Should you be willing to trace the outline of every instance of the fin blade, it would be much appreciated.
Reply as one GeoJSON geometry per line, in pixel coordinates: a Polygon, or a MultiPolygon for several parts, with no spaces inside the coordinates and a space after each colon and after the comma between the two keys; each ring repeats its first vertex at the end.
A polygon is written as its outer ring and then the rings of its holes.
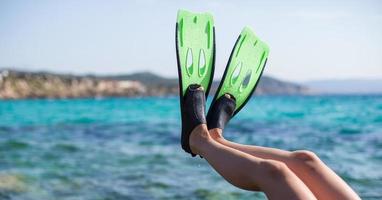
{"type": "Polygon", "coordinates": [[[205,88],[207,96],[212,82],[214,70],[215,46],[214,39],[215,41],[214,30],[214,23],[212,15],[208,13],[194,13],[183,10],[179,10],[177,16],[177,26],[176,35],[177,55],[181,95],[184,95],[189,85],[194,84],[200,84],[205,88]],[[188,65],[189,61],[187,61],[188,55],[188,51],[192,51],[192,65],[190,69],[188,65]],[[203,56],[203,58],[199,57],[203,56]],[[202,64],[200,64],[202,60],[202,64]]]}
{"type": "Polygon", "coordinates": [[[245,105],[251,96],[255,89],[258,83],[264,68],[269,52],[269,48],[266,43],[260,40],[255,34],[249,27],[245,27],[242,31],[233,49],[222,79],[217,92],[213,100],[215,100],[227,93],[228,93],[234,96],[236,100],[235,114],[245,105]],[[241,70],[240,74],[236,78],[236,80],[231,80],[231,77],[235,77],[234,75],[236,67],[240,62],[241,66],[241,70]]]}

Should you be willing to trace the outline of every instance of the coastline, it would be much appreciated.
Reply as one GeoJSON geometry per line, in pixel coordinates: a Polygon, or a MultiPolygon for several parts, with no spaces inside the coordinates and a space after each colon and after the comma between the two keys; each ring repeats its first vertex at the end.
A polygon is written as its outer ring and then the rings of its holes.
{"type": "MultiPolygon", "coordinates": [[[[120,97],[146,97],[151,96],[155,97],[168,96],[176,96],[178,93],[178,79],[166,78],[147,72],[113,76],[76,75],[60,74],[45,72],[33,72],[13,70],[0,70],[0,99],[56,99],[89,98],[120,97]]],[[[310,94],[313,92],[308,88],[298,84],[281,81],[267,76],[263,76],[256,90],[256,94],[266,95],[269,94],[310,94]]],[[[219,82],[214,81],[211,89],[211,93],[215,92],[219,82]]]]}

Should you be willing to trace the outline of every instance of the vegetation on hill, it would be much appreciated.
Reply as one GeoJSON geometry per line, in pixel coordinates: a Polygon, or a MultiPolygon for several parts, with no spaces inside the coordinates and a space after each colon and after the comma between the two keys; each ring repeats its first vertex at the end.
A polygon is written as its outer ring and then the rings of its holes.
{"type": "MultiPolygon", "coordinates": [[[[58,74],[43,72],[31,72],[11,70],[0,70],[0,99],[42,98],[72,98],[95,97],[113,96],[118,97],[151,96],[157,96],[178,95],[178,80],[176,79],[161,77],[151,73],[136,73],[127,75],[109,76],[94,76],[90,75],[82,76],[76,75],[58,74]]],[[[255,92],[259,94],[304,94],[310,91],[306,88],[299,85],[278,80],[263,75],[255,92]]],[[[214,81],[211,92],[214,92],[218,86],[218,82],[214,81]]]]}

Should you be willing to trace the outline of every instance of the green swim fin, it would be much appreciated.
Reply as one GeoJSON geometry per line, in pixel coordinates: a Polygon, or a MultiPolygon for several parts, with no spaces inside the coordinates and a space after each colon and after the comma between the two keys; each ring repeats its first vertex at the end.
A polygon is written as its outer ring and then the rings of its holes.
{"type": "Polygon", "coordinates": [[[180,102],[182,126],[181,135],[181,145],[184,150],[194,156],[196,155],[191,150],[189,143],[189,138],[192,131],[196,127],[201,124],[206,124],[205,113],[205,102],[212,83],[214,71],[215,53],[215,39],[213,19],[212,15],[205,13],[193,13],[181,10],[178,13],[176,27],[176,51],[178,68],[180,97],[180,102]],[[200,85],[205,89],[201,90],[200,85]]]}
{"type": "Polygon", "coordinates": [[[226,68],[222,80],[214,97],[212,104],[218,99],[225,94],[229,94],[233,96],[236,104],[234,110],[232,117],[238,113],[248,101],[255,90],[264,68],[265,67],[269,51],[268,46],[256,36],[250,28],[245,27],[238,38],[232,51],[226,68]]]}
{"type": "Polygon", "coordinates": [[[197,84],[203,86],[207,98],[213,78],[215,57],[215,35],[213,18],[211,14],[207,13],[193,13],[179,9],[177,16],[176,33],[176,46],[179,81],[180,93],[180,97],[184,96],[188,87],[193,84],[197,84]]]}

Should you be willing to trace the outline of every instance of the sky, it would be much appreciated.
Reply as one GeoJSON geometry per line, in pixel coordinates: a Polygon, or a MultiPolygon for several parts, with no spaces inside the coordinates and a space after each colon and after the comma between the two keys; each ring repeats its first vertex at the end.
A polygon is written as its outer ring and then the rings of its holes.
{"type": "Polygon", "coordinates": [[[313,80],[332,79],[382,79],[382,0],[356,0],[337,1],[333,0],[311,1],[277,1],[211,0],[207,1],[199,0],[188,1],[184,0],[112,0],[108,1],[98,0],[89,1],[81,0],[50,1],[46,0],[26,1],[12,0],[0,0],[0,68],[10,68],[30,70],[43,70],[62,73],[87,74],[121,74],[148,71],[167,77],[177,77],[175,47],[175,26],[177,11],[181,9],[197,12],[209,12],[213,14],[215,23],[217,52],[216,57],[216,80],[222,75],[234,43],[244,26],[250,26],[262,40],[269,44],[270,52],[265,74],[284,80],[300,82],[313,80]]]}

